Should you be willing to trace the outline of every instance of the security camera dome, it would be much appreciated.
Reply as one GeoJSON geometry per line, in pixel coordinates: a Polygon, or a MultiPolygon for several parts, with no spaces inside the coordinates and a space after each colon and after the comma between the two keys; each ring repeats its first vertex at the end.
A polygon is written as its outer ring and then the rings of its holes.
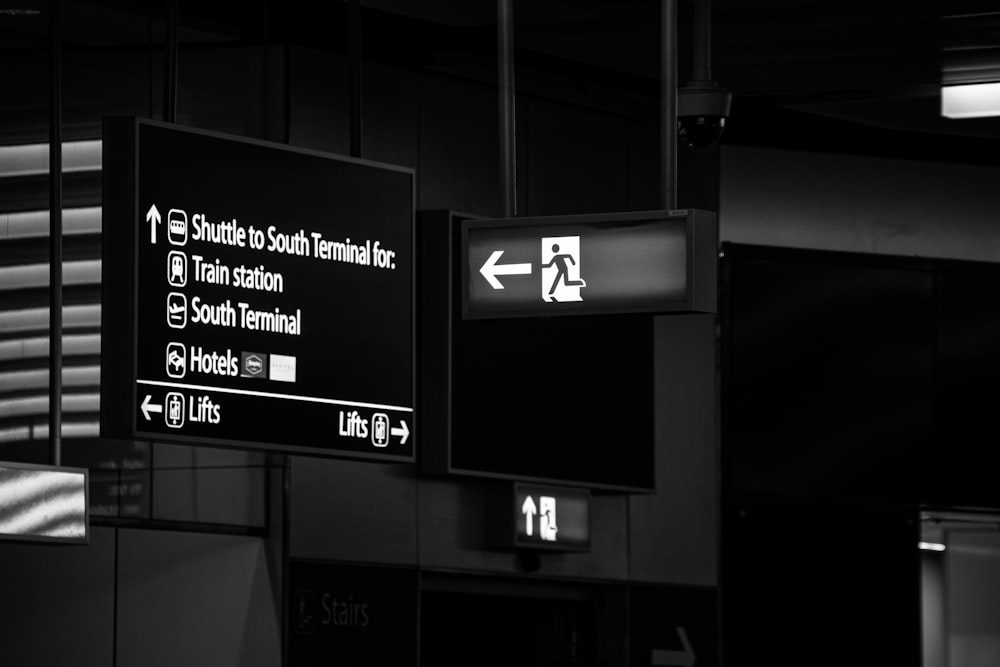
{"type": "Polygon", "coordinates": [[[685,85],[678,90],[678,136],[683,143],[690,147],[705,147],[713,145],[720,139],[730,110],[731,98],[730,92],[717,86],[714,82],[696,81],[685,85]]]}

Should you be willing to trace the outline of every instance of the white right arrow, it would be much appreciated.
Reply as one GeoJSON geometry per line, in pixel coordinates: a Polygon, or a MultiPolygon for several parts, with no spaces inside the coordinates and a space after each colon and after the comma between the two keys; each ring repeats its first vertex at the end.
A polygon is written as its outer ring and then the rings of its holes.
{"type": "Polygon", "coordinates": [[[501,275],[523,275],[532,273],[532,265],[528,263],[505,264],[501,265],[497,263],[505,251],[498,250],[493,252],[480,269],[480,272],[491,286],[495,289],[504,289],[504,285],[495,277],[501,275]]]}
{"type": "Polygon", "coordinates": [[[537,508],[532,497],[529,494],[522,505],[521,511],[525,516],[526,535],[530,538],[533,534],[534,517],[537,512],[537,508]]]}
{"type": "Polygon", "coordinates": [[[154,203],[148,211],[146,215],[146,220],[150,222],[151,240],[152,245],[156,243],[156,230],[157,226],[161,221],[161,215],[154,203]]]}
{"type": "Polygon", "coordinates": [[[163,409],[162,404],[155,404],[151,403],[151,395],[147,394],[144,399],[140,407],[144,417],[147,421],[151,420],[150,413],[162,413],[163,409]]]}
{"type": "Polygon", "coordinates": [[[406,423],[406,421],[401,419],[400,422],[400,427],[392,427],[390,430],[391,435],[396,436],[401,436],[400,445],[405,444],[408,438],[410,432],[406,423]]]}

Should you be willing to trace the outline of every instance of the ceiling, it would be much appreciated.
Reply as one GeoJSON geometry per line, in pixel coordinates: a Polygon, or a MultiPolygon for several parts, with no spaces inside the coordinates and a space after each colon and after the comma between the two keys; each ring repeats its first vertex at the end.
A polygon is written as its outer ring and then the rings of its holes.
{"type": "MultiPolygon", "coordinates": [[[[939,117],[939,87],[945,83],[1000,81],[1000,8],[991,0],[716,0],[711,5],[711,77],[735,95],[724,142],[992,164],[1000,148],[1000,119],[949,120],[939,117]]],[[[659,97],[660,0],[518,0],[514,2],[517,80],[522,94],[559,95],[620,113],[656,113],[659,97]]],[[[365,59],[489,80],[495,73],[497,2],[493,0],[361,0],[365,59]]],[[[317,3],[300,0],[219,0],[210,3],[180,2],[181,44],[296,43],[334,51],[346,52],[347,2],[317,3]]],[[[161,38],[166,4],[121,0],[61,1],[66,50],[142,46],[161,38]]],[[[45,46],[47,1],[41,0],[0,0],[0,57],[45,46]],[[12,15],[3,8],[33,10],[12,15]]],[[[679,80],[691,79],[695,3],[703,0],[678,0],[679,80]]]]}

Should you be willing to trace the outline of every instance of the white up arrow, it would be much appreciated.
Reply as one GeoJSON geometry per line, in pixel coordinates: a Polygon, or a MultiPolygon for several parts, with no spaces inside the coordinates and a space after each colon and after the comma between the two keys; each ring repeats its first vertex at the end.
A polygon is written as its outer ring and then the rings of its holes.
{"type": "Polygon", "coordinates": [[[529,494],[522,505],[521,511],[525,516],[526,535],[530,538],[533,534],[534,518],[537,512],[537,508],[533,499],[529,494]]]}
{"type": "Polygon", "coordinates": [[[400,444],[405,444],[408,438],[410,432],[407,425],[405,420],[400,419],[400,427],[393,427],[389,430],[392,436],[401,436],[400,444]]]}
{"type": "Polygon", "coordinates": [[[162,413],[164,407],[160,404],[155,404],[151,403],[151,395],[147,394],[144,399],[140,407],[143,415],[147,421],[151,420],[150,413],[162,413]]]}
{"type": "Polygon", "coordinates": [[[146,216],[146,220],[150,222],[151,240],[151,244],[156,244],[156,230],[157,226],[161,221],[161,215],[154,203],[147,212],[146,216]]]}
{"type": "Polygon", "coordinates": [[[481,273],[493,289],[504,289],[504,285],[498,280],[496,276],[505,275],[523,275],[532,273],[532,265],[528,263],[504,264],[497,264],[504,251],[498,250],[493,252],[480,269],[481,273]]]}

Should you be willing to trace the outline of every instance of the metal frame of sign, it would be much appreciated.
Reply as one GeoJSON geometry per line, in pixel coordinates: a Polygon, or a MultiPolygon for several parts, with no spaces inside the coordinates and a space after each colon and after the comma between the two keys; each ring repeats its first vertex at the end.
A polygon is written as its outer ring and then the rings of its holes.
{"type": "MultiPolygon", "coordinates": [[[[415,169],[342,156],[270,142],[174,125],[135,117],[105,118],[103,171],[104,187],[103,216],[104,220],[102,310],[102,378],[101,429],[103,437],[271,451],[318,456],[348,458],[390,462],[413,462],[416,458],[415,297],[416,282],[415,261],[415,169]],[[225,141],[264,149],[405,174],[410,176],[409,254],[409,374],[410,420],[408,454],[389,454],[375,449],[362,451],[319,445],[228,438],[144,430],[139,422],[138,359],[138,341],[139,327],[137,307],[139,272],[139,220],[143,219],[138,196],[140,153],[139,137],[142,126],[160,128],[186,135],[225,141]]],[[[310,429],[319,432],[336,428],[336,424],[316,425],[310,429]]],[[[288,431],[302,430],[289,423],[285,427],[288,431]]]]}
{"type": "MultiPolygon", "coordinates": [[[[50,544],[83,545],[90,544],[90,525],[89,470],[85,468],[31,464],[15,462],[0,462],[0,470],[12,470],[44,474],[68,474],[82,477],[82,510],[79,514],[81,515],[83,534],[79,536],[63,536],[21,532],[6,532],[6,523],[10,520],[16,521],[16,514],[18,507],[23,507],[23,499],[16,503],[4,493],[5,489],[0,485],[0,509],[6,510],[0,518],[6,521],[0,521],[0,542],[25,542],[50,544]]],[[[65,500],[67,496],[64,490],[50,489],[50,495],[54,496],[54,500],[65,500]]],[[[54,512],[45,512],[50,518],[54,512]]]]}
{"type": "MultiPolygon", "coordinates": [[[[602,314],[716,312],[718,240],[717,218],[715,213],[696,209],[683,209],[614,213],[492,219],[468,219],[461,222],[460,242],[461,318],[466,319],[495,318],[522,318],[602,314]],[[554,231],[574,231],[589,228],[613,232],[616,227],[625,228],[641,225],[654,226],[658,223],[683,227],[685,285],[682,296],[629,296],[616,303],[593,306],[584,301],[551,305],[539,299],[538,304],[528,307],[507,306],[477,307],[470,302],[470,286],[474,276],[470,261],[470,237],[477,230],[511,229],[515,232],[531,228],[554,231]]],[[[614,302],[615,296],[604,298],[614,302]]]]}

